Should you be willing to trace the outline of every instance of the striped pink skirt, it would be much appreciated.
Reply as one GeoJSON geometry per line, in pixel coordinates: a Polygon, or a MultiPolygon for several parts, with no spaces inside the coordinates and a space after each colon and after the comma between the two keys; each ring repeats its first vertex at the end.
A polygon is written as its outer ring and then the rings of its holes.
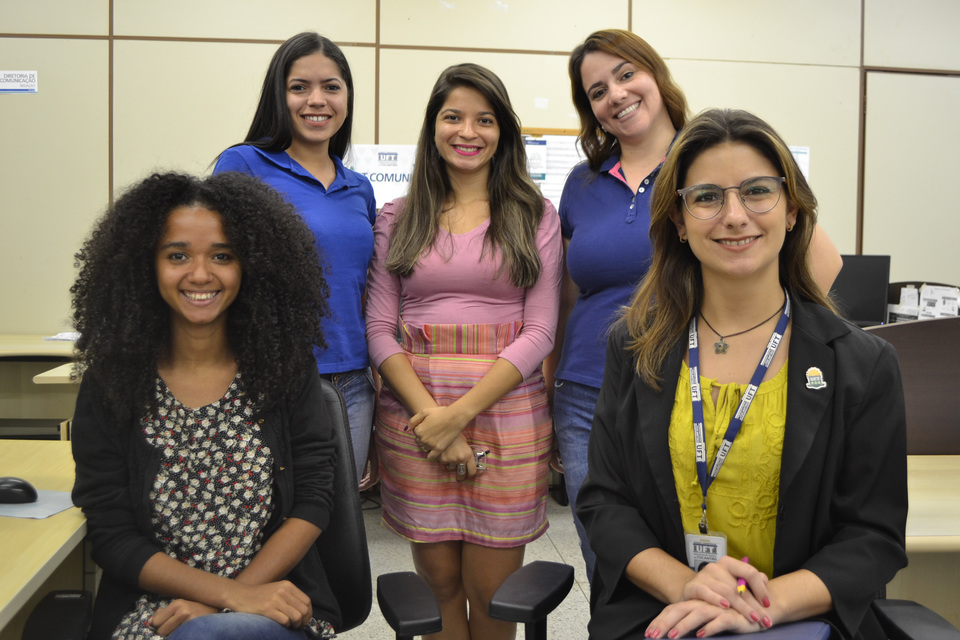
{"type": "MultiPolygon", "coordinates": [[[[456,473],[431,460],[418,448],[411,431],[404,431],[411,415],[385,384],[379,393],[376,423],[376,440],[380,465],[384,525],[401,536],[415,542],[435,542],[459,540],[490,547],[518,547],[534,540],[547,531],[546,504],[552,425],[543,378],[539,369],[467,426],[462,433],[473,447],[491,451],[486,457],[487,469],[471,480],[456,482],[456,473]]],[[[518,336],[522,323],[518,321],[508,324],[402,326],[401,346],[428,391],[442,407],[451,404],[474,386],[492,366],[501,351],[518,336]]]]}

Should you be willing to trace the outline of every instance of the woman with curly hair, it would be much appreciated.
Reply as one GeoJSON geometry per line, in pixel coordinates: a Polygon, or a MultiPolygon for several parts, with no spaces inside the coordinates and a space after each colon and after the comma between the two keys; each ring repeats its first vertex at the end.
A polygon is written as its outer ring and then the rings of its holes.
{"type": "Polygon", "coordinates": [[[350,67],[341,49],[329,39],[312,32],[303,32],[287,40],[276,50],[266,74],[254,118],[243,142],[225,150],[218,158],[213,172],[235,171],[254,176],[275,188],[295,208],[313,232],[320,256],[328,267],[325,273],[330,290],[331,320],[326,326],[327,347],[314,349],[318,371],[341,391],[346,402],[357,472],[362,476],[367,458],[373,420],[375,392],[369,363],[362,306],[367,273],[373,250],[373,224],[377,213],[373,189],[366,177],[345,167],[342,160],[350,144],[354,111],[354,88],[350,67]]]}
{"type": "Polygon", "coordinates": [[[325,284],[310,232],[284,199],[257,180],[234,172],[201,179],[179,174],[155,174],[128,190],[102,217],[76,257],[80,272],[72,291],[79,357],[84,369],[73,422],[73,448],[77,475],[72,497],[86,517],[93,558],[103,570],[89,639],[330,638],[340,615],[314,544],[329,521],[335,457],[332,429],[323,421],[319,381],[310,348],[325,343],[320,321],[327,313],[325,284]]]}
{"type": "MultiPolygon", "coordinates": [[[[591,588],[590,637],[603,639],[703,637],[725,632],[751,633],[810,618],[832,626],[834,638],[886,638],[869,606],[876,594],[907,562],[904,546],[907,509],[905,412],[900,372],[893,346],[836,316],[816,277],[809,250],[816,228],[816,199],[783,139],[765,122],[745,111],[712,109],[693,118],[679,134],[655,181],[650,226],[653,253],[650,268],[609,340],[606,363],[589,446],[589,470],[579,495],[578,511],[598,558],[591,588]]],[[[790,637],[826,637],[827,625],[814,623],[818,635],[802,635],[797,628],[790,637]]]]}
{"type": "Polygon", "coordinates": [[[441,608],[444,631],[435,638],[513,638],[515,626],[487,616],[489,600],[504,579],[522,564],[525,545],[546,532],[546,490],[552,426],[539,364],[552,347],[558,304],[561,250],[557,213],[528,176],[520,125],[500,78],[474,63],[448,67],[436,82],[426,108],[408,197],[385,205],[375,227],[375,253],[369,281],[368,336],[372,358],[384,382],[379,398],[376,435],[381,468],[384,525],[411,541],[415,565],[435,593],[441,608]]]}

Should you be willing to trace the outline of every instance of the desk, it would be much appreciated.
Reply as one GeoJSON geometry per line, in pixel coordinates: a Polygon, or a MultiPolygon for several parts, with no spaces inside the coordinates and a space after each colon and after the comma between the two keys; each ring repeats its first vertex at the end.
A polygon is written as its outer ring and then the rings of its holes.
{"type": "MultiPolygon", "coordinates": [[[[40,590],[62,565],[71,575],[55,578],[58,588],[81,588],[83,584],[82,541],[86,532],[86,522],[80,510],[75,507],[42,520],[0,517],[0,538],[2,542],[4,559],[0,566],[0,637],[20,638],[19,631],[34,603],[42,597],[40,590]]],[[[72,490],[75,468],[69,442],[6,440],[0,443],[0,475],[11,475],[25,478],[39,489],[66,491],[72,490]]]]}
{"type": "Polygon", "coordinates": [[[908,459],[909,510],[906,527],[906,547],[910,565],[899,572],[887,589],[887,597],[915,600],[939,613],[955,626],[960,627],[960,456],[936,455],[910,455],[908,459]]]}
{"type": "Polygon", "coordinates": [[[74,342],[59,340],[44,340],[44,335],[18,334],[0,334],[0,431],[14,437],[27,437],[39,435],[56,435],[58,424],[72,416],[77,393],[77,386],[67,384],[39,387],[34,383],[33,378],[55,366],[74,359],[74,342]]]}
{"type": "Polygon", "coordinates": [[[61,365],[49,370],[44,371],[33,376],[33,382],[40,385],[47,384],[79,384],[80,378],[73,378],[72,375],[74,368],[74,363],[70,362],[61,365]]]}
{"type": "Polygon", "coordinates": [[[68,359],[74,359],[74,342],[59,340],[44,340],[44,335],[26,334],[0,334],[0,358],[22,359],[36,357],[46,357],[68,359]]]}

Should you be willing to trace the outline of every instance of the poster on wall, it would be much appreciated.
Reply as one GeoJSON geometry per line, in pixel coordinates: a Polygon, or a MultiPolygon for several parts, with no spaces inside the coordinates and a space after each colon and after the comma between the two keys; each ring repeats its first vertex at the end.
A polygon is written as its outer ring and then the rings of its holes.
{"type": "Polygon", "coordinates": [[[554,134],[536,135],[525,134],[524,138],[528,164],[528,170],[535,183],[539,186],[544,197],[550,200],[555,207],[559,207],[561,193],[567,176],[574,166],[586,158],[577,144],[575,135],[558,135],[554,134]]]}
{"type": "Polygon", "coordinates": [[[387,202],[406,195],[409,185],[415,158],[416,145],[389,145],[357,144],[351,146],[344,161],[346,167],[367,177],[373,186],[378,210],[387,202]]]}

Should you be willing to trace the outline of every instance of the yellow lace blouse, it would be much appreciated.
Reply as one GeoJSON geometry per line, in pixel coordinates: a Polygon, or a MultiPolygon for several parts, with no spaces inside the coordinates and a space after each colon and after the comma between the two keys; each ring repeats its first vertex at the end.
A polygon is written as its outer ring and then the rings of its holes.
{"type": "MultiPolygon", "coordinates": [[[[711,531],[721,531],[727,536],[728,554],[737,558],[748,556],[752,565],[772,578],[781,456],[784,437],[787,396],[787,367],[786,362],[775,376],[761,384],[739,432],[716,479],[710,487],[707,497],[707,515],[711,531]]],[[[697,533],[701,516],[701,489],[697,478],[688,367],[684,362],[682,366],[669,428],[669,449],[685,533],[697,533]]],[[[718,384],[712,379],[701,377],[708,473],[728,426],[748,385],[718,384]],[[712,400],[714,387],[719,389],[717,405],[712,400]]]]}

